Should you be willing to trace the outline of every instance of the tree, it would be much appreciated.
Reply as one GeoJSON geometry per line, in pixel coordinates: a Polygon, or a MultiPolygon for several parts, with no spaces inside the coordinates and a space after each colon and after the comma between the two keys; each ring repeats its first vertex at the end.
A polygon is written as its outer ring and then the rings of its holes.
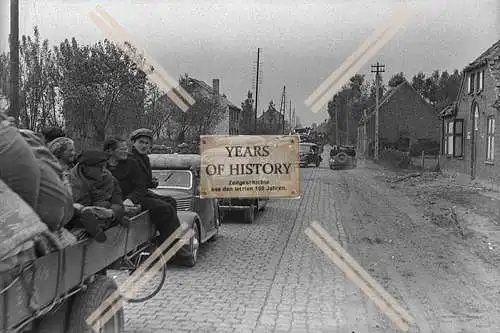
{"type": "Polygon", "coordinates": [[[239,124],[240,128],[240,134],[245,135],[253,134],[255,129],[255,120],[254,116],[255,114],[254,105],[254,101],[252,97],[252,92],[248,91],[246,100],[240,104],[242,110],[239,124]]]}
{"type": "Polygon", "coordinates": [[[56,49],[57,60],[60,76],[60,86],[64,101],[64,114],[68,132],[86,141],[90,137],[94,143],[103,142],[107,134],[120,134],[137,126],[143,113],[143,109],[146,75],[128,55],[107,39],[92,45],[79,45],[74,37],[70,43],[67,39],[56,49]]]}
{"type": "Polygon", "coordinates": [[[228,100],[223,96],[215,96],[215,91],[210,91],[200,85],[186,73],[179,78],[179,84],[193,97],[196,102],[185,112],[171,101],[168,101],[168,107],[173,113],[173,117],[177,131],[177,142],[183,142],[189,137],[198,140],[200,135],[207,134],[211,134],[224,115],[228,107],[228,100]]]}
{"type": "Polygon", "coordinates": [[[33,38],[23,34],[20,45],[20,120],[24,128],[39,131],[43,128],[49,126],[56,126],[60,125],[60,115],[57,106],[59,97],[57,88],[58,84],[58,80],[55,59],[53,52],[49,47],[47,39],[41,41],[38,28],[35,25],[33,38]]]}
{"type": "Polygon", "coordinates": [[[388,82],[388,86],[392,88],[393,88],[404,82],[406,79],[403,72],[401,72],[392,76],[388,82]]]}

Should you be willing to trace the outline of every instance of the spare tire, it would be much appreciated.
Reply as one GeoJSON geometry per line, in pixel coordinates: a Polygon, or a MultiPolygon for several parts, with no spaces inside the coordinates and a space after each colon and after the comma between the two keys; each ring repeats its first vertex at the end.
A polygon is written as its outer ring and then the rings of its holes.
{"type": "Polygon", "coordinates": [[[346,153],[342,152],[340,152],[340,153],[336,155],[336,159],[341,163],[343,163],[347,162],[348,156],[346,153]]]}

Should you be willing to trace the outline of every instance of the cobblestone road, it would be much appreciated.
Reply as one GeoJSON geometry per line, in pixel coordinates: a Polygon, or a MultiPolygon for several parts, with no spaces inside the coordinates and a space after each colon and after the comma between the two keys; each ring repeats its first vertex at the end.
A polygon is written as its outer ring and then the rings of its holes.
{"type": "Polygon", "coordinates": [[[202,247],[197,266],[193,269],[169,266],[167,281],[161,292],[153,299],[143,304],[126,306],[126,333],[174,332],[336,332],[345,314],[340,315],[338,302],[349,298],[354,310],[351,319],[359,312],[360,323],[366,318],[364,307],[355,288],[346,283],[343,276],[309,240],[303,232],[312,220],[318,220],[337,239],[344,239],[343,232],[335,223],[336,209],[333,199],[336,186],[331,170],[322,167],[303,169],[302,176],[303,198],[292,200],[271,199],[266,208],[252,225],[230,222],[224,225],[219,239],[202,247]]]}
{"type": "Polygon", "coordinates": [[[295,200],[271,200],[266,209],[253,224],[225,223],[219,239],[202,247],[197,266],[191,269],[169,266],[167,281],[160,293],[149,302],[126,306],[126,333],[181,332],[213,332],[272,333],[276,332],[309,333],[394,333],[399,331],[352,282],[317,249],[303,232],[315,219],[352,254],[354,258],[416,319],[417,323],[408,333],[483,333],[498,332],[500,325],[500,284],[498,267],[486,265],[473,255],[460,240],[426,221],[408,197],[375,180],[374,171],[361,164],[357,169],[333,171],[325,167],[301,169],[303,198],[295,200]]]}

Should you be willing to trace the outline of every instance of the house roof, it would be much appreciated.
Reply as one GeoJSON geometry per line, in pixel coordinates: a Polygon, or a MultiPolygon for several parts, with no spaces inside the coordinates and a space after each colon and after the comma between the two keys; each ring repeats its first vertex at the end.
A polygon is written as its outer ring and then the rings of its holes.
{"type": "MultiPolygon", "coordinates": [[[[380,100],[379,104],[379,108],[380,108],[385,104],[390,101],[393,96],[404,87],[410,88],[413,91],[425,101],[422,97],[412,86],[406,79],[404,81],[395,87],[394,87],[390,89],[384,94],[380,100]]],[[[374,114],[376,106],[377,105],[372,105],[366,110],[367,112],[367,116],[370,117],[374,114]]],[[[364,115],[359,122],[360,126],[364,121],[364,115]]]]}
{"type": "Polygon", "coordinates": [[[465,72],[473,70],[477,68],[486,64],[491,57],[499,54],[500,50],[500,40],[496,42],[484,52],[477,58],[467,66],[466,66],[464,70],[465,72]]]}

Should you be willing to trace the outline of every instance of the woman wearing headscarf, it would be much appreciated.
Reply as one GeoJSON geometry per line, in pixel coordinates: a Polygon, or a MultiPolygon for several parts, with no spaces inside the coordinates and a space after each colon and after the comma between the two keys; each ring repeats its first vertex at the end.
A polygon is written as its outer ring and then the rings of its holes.
{"type": "Polygon", "coordinates": [[[66,187],[71,191],[71,184],[69,180],[69,175],[74,163],[76,154],[73,140],[67,137],[58,137],[48,143],[48,147],[52,153],[58,160],[61,166],[62,170],[62,180],[66,187]]]}

